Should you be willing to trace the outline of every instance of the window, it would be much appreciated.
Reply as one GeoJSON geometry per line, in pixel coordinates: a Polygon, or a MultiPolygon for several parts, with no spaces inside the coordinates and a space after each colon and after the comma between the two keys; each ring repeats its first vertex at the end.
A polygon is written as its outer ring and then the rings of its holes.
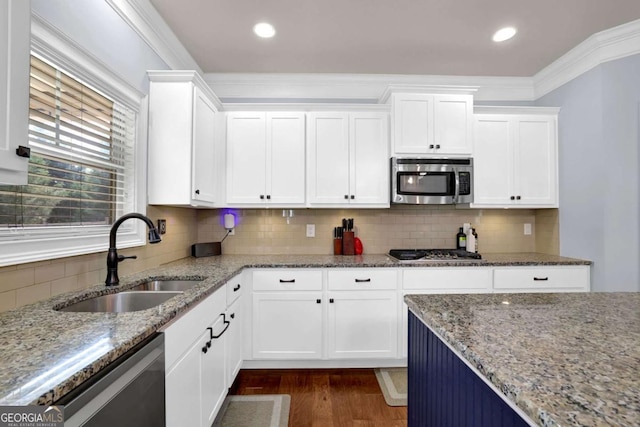
{"type": "MultiPolygon", "coordinates": [[[[31,50],[29,136],[28,144],[31,149],[27,186],[0,185],[0,266],[12,265],[103,251],[107,250],[111,225],[119,216],[131,212],[146,213],[146,97],[89,52],[62,36],[42,21],[33,18],[31,28],[31,50]]],[[[146,227],[141,221],[126,221],[118,232],[118,248],[146,245],[146,227]]]]}
{"type": "Polygon", "coordinates": [[[125,211],[130,211],[125,195],[131,176],[127,172],[133,165],[135,113],[33,55],[31,59],[30,80],[29,142],[32,154],[29,164],[28,185],[20,186],[0,186],[0,228],[18,227],[31,228],[39,227],[82,226],[87,227],[110,224],[125,211]]]}

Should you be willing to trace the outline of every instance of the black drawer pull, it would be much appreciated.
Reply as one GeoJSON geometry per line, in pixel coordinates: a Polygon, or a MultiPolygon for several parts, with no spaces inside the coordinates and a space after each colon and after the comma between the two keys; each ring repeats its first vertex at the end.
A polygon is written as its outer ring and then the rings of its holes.
{"type": "Polygon", "coordinates": [[[213,328],[209,327],[210,328],[206,328],[210,331],[210,338],[213,339],[217,339],[221,337],[226,331],[228,328],[230,324],[230,321],[226,320],[225,315],[224,313],[222,314],[223,318],[223,322],[225,326],[223,330],[217,335],[213,335],[213,328]]]}
{"type": "Polygon", "coordinates": [[[233,291],[236,292],[239,290],[240,290],[241,286],[239,283],[238,285],[233,288],[233,291]]]}
{"type": "Polygon", "coordinates": [[[371,279],[370,278],[364,279],[357,279],[356,277],[355,282],[358,283],[366,283],[371,282],[371,279]]]}
{"type": "Polygon", "coordinates": [[[321,299],[316,299],[316,303],[319,304],[321,303],[321,299]]]}
{"type": "Polygon", "coordinates": [[[334,303],[334,299],[332,298],[330,298],[329,302],[332,303],[334,303]]]}
{"type": "Polygon", "coordinates": [[[286,280],[282,279],[279,279],[279,282],[282,283],[295,283],[295,279],[286,280]]]}
{"type": "Polygon", "coordinates": [[[536,281],[547,281],[549,280],[548,277],[534,277],[533,280],[536,281]]]}

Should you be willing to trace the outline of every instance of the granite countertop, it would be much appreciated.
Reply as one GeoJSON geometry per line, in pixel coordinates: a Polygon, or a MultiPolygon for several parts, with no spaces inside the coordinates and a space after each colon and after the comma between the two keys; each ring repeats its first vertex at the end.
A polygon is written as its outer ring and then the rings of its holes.
{"type": "Polygon", "coordinates": [[[490,254],[482,261],[465,262],[397,263],[385,255],[340,256],[324,255],[276,255],[272,256],[230,255],[195,259],[188,258],[123,278],[120,285],[114,288],[108,288],[101,284],[85,290],[59,295],[50,299],[0,314],[0,405],[52,404],[63,396],[151,335],[178,315],[209,295],[245,268],[306,268],[401,267],[547,265],[583,265],[591,262],[555,256],[531,253],[527,254],[490,254]],[[148,279],[202,279],[202,282],[185,292],[152,309],[127,313],[82,313],[62,312],[53,310],[94,296],[126,290],[148,279]]]}
{"type": "Polygon", "coordinates": [[[556,293],[549,294],[406,295],[405,299],[410,309],[442,339],[453,348],[532,419],[542,426],[640,426],[640,293],[556,293]]]}

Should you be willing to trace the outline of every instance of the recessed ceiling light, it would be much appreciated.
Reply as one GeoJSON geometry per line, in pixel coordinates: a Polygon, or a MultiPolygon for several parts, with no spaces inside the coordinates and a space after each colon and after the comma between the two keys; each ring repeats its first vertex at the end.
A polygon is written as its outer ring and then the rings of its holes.
{"type": "Polygon", "coordinates": [[[276,32],[274,27],[271,24],[263,22],[255,25],[253,28],[254,33],[258,36],[262,38],[270,38],[274,36],[276,32]]]}
{"type": "Polygon", "coordinates": [[[516,34],[517,30],[513,27],[505,27],[495,32],[492,38],[493,42],[500,42],[505,41],[510,39],[516,34]]]}

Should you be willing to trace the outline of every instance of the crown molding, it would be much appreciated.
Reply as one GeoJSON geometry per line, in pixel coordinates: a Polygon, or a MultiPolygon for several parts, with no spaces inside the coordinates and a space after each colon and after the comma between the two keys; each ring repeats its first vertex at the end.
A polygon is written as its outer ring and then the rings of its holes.
{"type": "Polygon", "coordinates": [[[508,114],[551,115],[558,115],[560,111],[560,107],[548,107],[526,106],[482,106],[474,105],[474,114],[508,114]]]}
{"type": "Polygon", "coordinates": [[[533,76],[535,92],[535,99],[542,97],[582,74],[603,63],[640,53],[640,19],[594,34],[533,76]]]}
{"type": "Polygon", "coordinates": [[[199,66],[161,16],[148,0],[105,0],[156,53],[171,69],[182,69],[195,70],[202,74],[202,71],[199,66]]]}
{"type": "Polygon", "coordinates": [[[206,73],[203,78],[224,103],[258,102],[262,100],[293,99],[299,102],[328,102],[375,103],[384,103],[391,91],[414,90],[432,90],[441,91],[445,88],[474,94],[474,100],[487,101],[503,100],[508,101],[533,101],[533,84],[531,78],[514,77],[450,76],[358,74],[300,74],[274,73],[270,74],[254,73],[206,73]]]}

